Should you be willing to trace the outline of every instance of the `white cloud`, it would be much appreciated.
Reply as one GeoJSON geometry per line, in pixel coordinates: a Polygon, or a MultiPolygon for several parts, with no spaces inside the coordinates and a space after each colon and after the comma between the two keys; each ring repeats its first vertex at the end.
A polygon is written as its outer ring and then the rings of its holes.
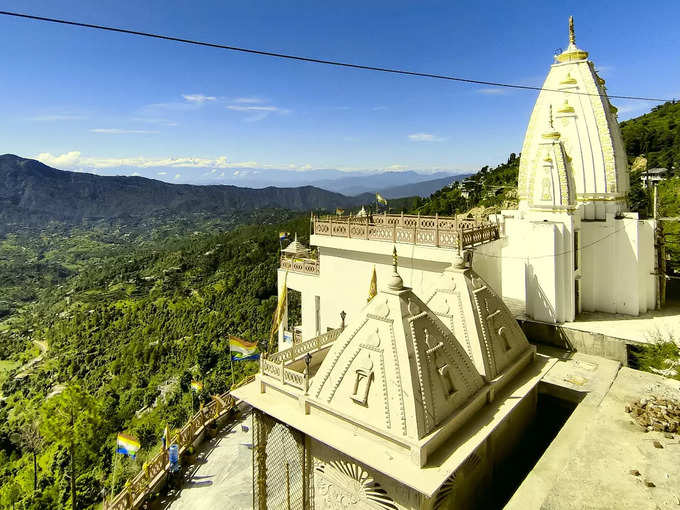
{"type": "Polygon", "coordinates": [[[93,133],[106,134],[158,134],[160,131],[150,130],[124,129],[113,128],[97,128],[89,130],[93,133]]]}
{"type": "Polygon", "coordinates": [[[264,102],[264,100],[258,97],[238,97],[240,98],[236,98],[232,101],[235,103],[246,104],[259,104],[264,102]]]}
{"type": "Polygon", "coordinates": [[[487,88],[482,88],[476,89],[476,92],[481,94],[490,95],[503,95],[508,94],[509,90],[505,88],[493,87],[485,87],[487,88]]]}
{"type": "Polygon", "coordinates": [[[162,176],[167,175],[167,172],[163,171],[159,172],[157,172],[157,175],[162,176]]]}
{"type": "Polygon", "coordinates": [[[313,168],[312,165],[308,164],[306,164],[301,167],[300,166],[300,170],[311,170],[313,168]]]}
{"type": "Polygon", "coordinates": [[[395,165],[388,166],[384,168],[385,170],[392,171],[397,171],[406,170],[408,167],[404,165],[397,164],[393,164],[395,165]]]}
{"type": "Polygon", "coordinates": [[[433,134],[427,133],[414,133],[408,135],[409,140],[415,142],[440,142],[445,140],[445,138],[437,136],[433,134]]]}
{"type": "Polygon", "coordinates": [[[180,172],[179,174],[178,172],[174,177],[175,180],[179,179],[181,176],[180,172]]]}
{"type": "Polygon", "coordinates": [[[251,111],[258,112],[273,112],[286,113],[289,111],[275,106],[250,106],[232,105],[228,105],[227,109],[235,111],[242,111],[247,112],[251,111]]]}
{"type": "Polygon", "coordinates": [[[258,98],[239,98],[241,104],[230,104],[226,106],[227,109],[232,111],[249,113],[250,115],[242,119],[247,122],[253,122],[265,119],[270,115],[274,113],[282,115],[290,113],[290,110],[272,105],[257,104],[261,102],[258,98]]]}
{"type": "Polygon", "coordinates": [[[42,153],[37,155],[35,159],[49,166],[57,168],[74,168],[79,163],[81,155],[80,151],[73,151],[60,155],[53,155],[49,153],[42,153]]]}
{"type": "Polygon", "coordinates": [[[142,175],[138,172],[134,172],[130,175],[133,176],[140,176],[142,175]]]}
{"type": "Polygon", "coordinates": [[[182,94],[183,98],[190,103],[199,104],[203,104],[207,102],[216,101],[217,98],[213,96],[209,96],[201,94],[182,94]]]}

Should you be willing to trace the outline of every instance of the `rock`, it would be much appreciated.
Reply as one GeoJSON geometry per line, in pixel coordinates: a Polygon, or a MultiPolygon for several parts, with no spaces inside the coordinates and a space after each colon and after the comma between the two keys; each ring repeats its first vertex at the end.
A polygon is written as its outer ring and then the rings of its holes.
{"type": "Polygon", "coordinates": [[[646,480],[645,483],[646,486],[651,488],[656,487],[654,483],[648,480],[646,480]]]}
{"type": "Polygon", "coordinates": [[[630,469],[630,474],[634,476],[639,476],[642,474],[636,469],[632,469],[631,471],[630,469]]]}
{"type": "Polygon", "coordinates": [[[665,433],[667,434],[664,434],[664,437],[668,439],[674,439],[674,438],[673,434],[669,433],[665,433]]]}
{"type": "Polygon", "coordinates": [[[664,448],[662,444],[657,440],[656,439],[653,443],[654,447],[658,449],[662,449],[664,448]]]}

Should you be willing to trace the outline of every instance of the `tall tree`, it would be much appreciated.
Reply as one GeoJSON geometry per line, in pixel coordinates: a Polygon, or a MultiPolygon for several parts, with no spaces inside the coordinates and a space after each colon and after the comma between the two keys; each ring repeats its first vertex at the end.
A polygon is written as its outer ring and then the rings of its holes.
{"type": "Polygon", "coordinates": [[[72,510],[76,510],[76,449],[80,446],[89,443],[93,438],[100,423],[97,404],[94,398],[85,391],[75,382],[67,386],[65,390],[56,396],[46,400],[42,408],[41,431],[45,437],[68,449],[70,460],[70,476],[71,504],[72,510]]]}
{"type": "Polygon", "coordinates": [[[37,454],[42,450],[43,444],[43,438],[40,432],[38,416],[32,416],[23,426],[20,433],[20,440],[23,449],[31,453],[33,457],[34,477],[34,491],[37,491],[38,485],[37,454]]]}

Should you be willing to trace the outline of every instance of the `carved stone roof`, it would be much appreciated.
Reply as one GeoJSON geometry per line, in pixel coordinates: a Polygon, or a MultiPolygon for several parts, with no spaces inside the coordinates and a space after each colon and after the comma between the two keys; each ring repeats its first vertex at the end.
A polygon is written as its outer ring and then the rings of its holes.
{"type": "Polygon", "coordinates": [[[312,381],[309,391],[310,397],[318,400],[335,412],[348,416],[365,427],[387,434],[417,440],[431,432],[443,421],[464,408],[470,398],[483,387],[484,382],[464,349],[448,328],[408,287],[390,285],[387,289],[380,291],[333,344],[312,381]]]}
{"type": "Polygon", "coordinates": [[[490,381],[496,379],[520,356],[530,348],[526,337],[508,308],[502,300],[480,276],[460,259],[446,269],[436,284],[432,292],[426,299],[427,305],[452,332],[464,347],[478,371],[490,381]]]}
{"type": "Polygon", "coordinates": [[[305,256],[309,254],[309,249],[297,240],[297,232],[295,235],[294,241],[290,243],[287,247],[282,250],[282,252],[289,255],[298,256],[305,256]]]}

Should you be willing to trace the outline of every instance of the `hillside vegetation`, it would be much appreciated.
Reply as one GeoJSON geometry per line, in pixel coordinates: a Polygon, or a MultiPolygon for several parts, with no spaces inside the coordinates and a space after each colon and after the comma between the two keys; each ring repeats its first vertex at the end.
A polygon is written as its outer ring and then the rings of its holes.
{"type": "MultiPolygon", "coordinates": [[[[163,426],[179,427],[197,404],[188,388],[193,378],[205,381],[199,400],[205,401],[256,369],[255,363],[229,363],[228,333],[261,343],[266,340],[276,302],[276,270],[278,266],[278,231],[297,232],[302,242],[308,242],[308,215],[261,207],[249,209],[248,195],[241,201],[217,203],[226,209],[192,209],[202,201],[210,201],[212,195],[174,194],[165,209],[156,213],[86,219],[105,210],[69,210],[62,197],[45,196],[54,169],[35,167],[46,175],[39,194],[17,193],[8,177],[0,185],[3,220],[20,218],[24,211],[32,221],[6,227],[0,242],[0,505],[25,509],[70,508],[70,455],[65,426],[54,419],[75,408],[78,412],[75,457],[77,508],[95,506],[102,488],[111,491],[115,433],[125,430],[140,439],[143,447],[136,461],[126,459],[119,464],[114,490],[118,490],[159,446],[163,426]]],[[[393,211],[402,209],[423,214],[461,214],[477,206],[486,212],[515,206],[519,157],[512,153],[507,161],[495,167],[483,167],[465,183],[443,188],[426,199],[389,200],[393,211]]],[[[678,164],[678,105],[667,104],[637,119],[621,123],[630,161],[645,151],[650,166],[678,164]]],[[[660,188],[661,214],[680,215],[680,177],[664,182],[660,188]]],[[[273,197],[271,204],[304,209],[317,208],[316,199],[300,191],[293,195],[273,197]]],[[[132,189],[143,181],[124,178],[105,182],[122,183],[120,203],[110,200],[101,207],[129,207],[124,189],[132,189]]],[[[81,204],[91,203],[100,191],[87,185],[79,189],[81,204]]],[[[674,257],[680,257],[676,242],[669,248],[674,257]]],[[[641,204],[647,195],[636,183],[641,204]]],[[[363,196],[353,207],[373,200],[363,196]]],[[[325,206],[333,211],[335,202],[327,202],[325,206]]],[[[162,202],[166,194],[151,197],[162,202]]]]}

